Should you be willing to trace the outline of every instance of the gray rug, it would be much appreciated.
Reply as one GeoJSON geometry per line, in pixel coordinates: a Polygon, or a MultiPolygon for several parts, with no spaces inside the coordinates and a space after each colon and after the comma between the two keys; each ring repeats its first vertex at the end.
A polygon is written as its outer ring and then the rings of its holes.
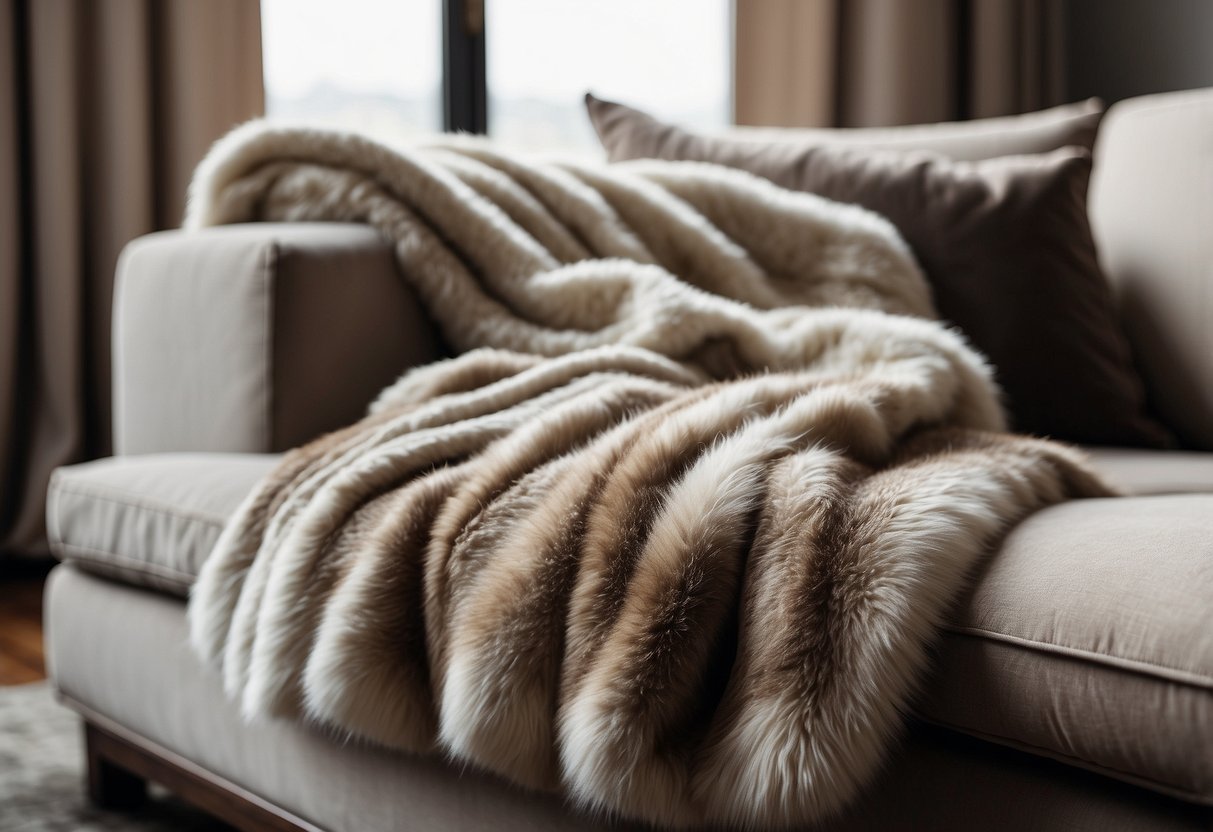
{"type": "Polygon", "coordinates": [[[0,688],[0,832],[204,832],[218,832],[231,829],[176,800],[163,791],[153,787],[146,804],[134,813],[112,813],[91,807],[85,794],[82,732],[79,717],[54,701],[48,684],[37,684],[0,688]]]}

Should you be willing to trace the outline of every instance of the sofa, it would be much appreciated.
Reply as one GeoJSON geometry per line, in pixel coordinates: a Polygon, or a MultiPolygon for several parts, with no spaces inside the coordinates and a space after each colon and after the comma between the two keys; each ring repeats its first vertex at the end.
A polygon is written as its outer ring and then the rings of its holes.
{"type": "MultiPolygon", "coordinates": [[[[48,496],[48,532],[59,560],[46,586],[46,647],[54,690],[84,720],[90,797],[102,807],[136,806],[151,779],[240,829],[416,830],[625,828],[442,760],[391,753],[312,726],[272,720],[247,725],[188,646],[184,604],[194,578],[230,515],[284,451],[357,419],[378,391],[407,368],[442,356],[446,348],[396,271],[390,247],[366,226],[296,223],[249,225],[151,235],[130,243],[119,262],[114,315],[114,456],[56,471],[48,496]]],[[[930,674],[906,719],[906,732],[880,775],[830,829],[1206,829],[1213,825],[1213,234],[1213,90],[1135,98],[1113,106],[1101,127],[1089,203],[1092,225],[1154,413],[1183,440],[1184,449],[1089,448],[1092,463],[1128,496],[1066,503],[1041,511],[1013,529],[977,574],[938,641],[930,674]]]]}

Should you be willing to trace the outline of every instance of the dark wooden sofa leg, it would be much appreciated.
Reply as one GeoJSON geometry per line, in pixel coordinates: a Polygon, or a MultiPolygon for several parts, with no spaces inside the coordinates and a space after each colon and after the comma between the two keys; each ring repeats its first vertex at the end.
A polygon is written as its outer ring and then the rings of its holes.
{"type": "Polygon", "coordinates": [[[93,803],[102,808],[117,810],[133,809],[146,799],[149,780],[163,787],[184,801],[243,832],[322,832],[316,826],[286,810],[271,804],[241,787],[151,746],[135,742],[90,720],[86,714],[84,724],[85,749],[88,773],[88,792],[93,803]]]}
{"type": "Polygon", "coordinates": [[[84,722],[84,731],[88,794],[93,804],[101,808],[117,810],[135,809],[143,803],[147,795],[147,780],[119,766],[107,754],[109,738],[89,722],[84,722]]]}

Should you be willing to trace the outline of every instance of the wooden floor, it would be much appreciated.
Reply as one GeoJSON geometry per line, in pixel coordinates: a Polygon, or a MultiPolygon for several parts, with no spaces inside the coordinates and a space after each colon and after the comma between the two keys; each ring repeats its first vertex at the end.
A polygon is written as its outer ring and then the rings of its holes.
{"type": "Polygon", "coordinates": [[[9,566],[0,570],[0,686],[24,684],[44,679],[46,675],[43,651],[42,606],[42,593],[47,568],[35,565],[14,567],[9,566]]]}

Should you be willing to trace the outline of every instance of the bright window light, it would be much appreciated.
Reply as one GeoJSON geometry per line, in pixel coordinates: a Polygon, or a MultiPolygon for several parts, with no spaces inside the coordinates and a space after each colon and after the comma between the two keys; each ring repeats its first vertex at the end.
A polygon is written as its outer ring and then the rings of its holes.
{"type": "Polygon", "coordinates": [[[320,125],[364,132],[388,142],[400,142],[441,130],[441,0],[262,0],[263,53],[267,116],[273,120],[320,125]]]}
{"type": "Polygon", "coordinates": [[[695,127],[718,128],[731,122],[732,101],[731,64],[732,3],[728,0],[486,0],[486,49],[489,133],[507,144],[531,148],[582,150],[599,146],[584,112],[583,96],[586,91],[651,110],[657,117],[695,127]]]}
{"type": "MultiPolygon", "coordinates": [[[[485,0],[486,50],[489,134],[505,144],[525,149],[600,153],[584,110],[583,95],[587,91],[652,110],[660,118],[707,129],[728,124],[731,117],[731,0],[485,0]]],[[[314,124],[364,132],[388,142],[406,142],[442,130],[442,0],[262,0],[263,53],[268,118],[285,122],[314,124]]]]}

